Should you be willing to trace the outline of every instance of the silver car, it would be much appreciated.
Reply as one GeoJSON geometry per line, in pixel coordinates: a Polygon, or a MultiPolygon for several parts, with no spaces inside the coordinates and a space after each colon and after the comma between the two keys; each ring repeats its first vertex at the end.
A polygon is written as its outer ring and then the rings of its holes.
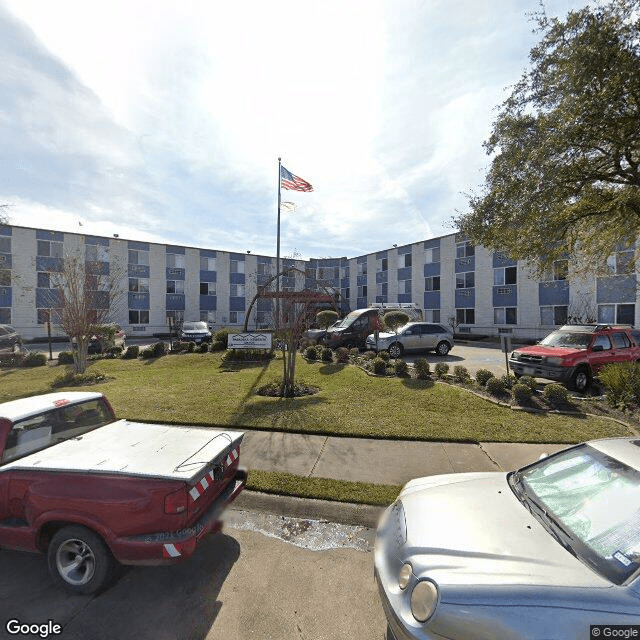
{"type": "Polygon", "coordinates": [[[377,339],[374,333],[366,338],[365,345],[366,349],[377,351],[387,350],[392,358],[398,358],[406,351],[434,351],[441,356],[447,355],[454,345],[453,333],[440,324],[424,322],[409,322],[398,330],[397,334],[393,332],[379,332],[377,339]]]}
{"type": "Polygon", "coordinates": [[[622,625],[640,625],[640,438],[617,438],[595,441],[572,447],[509,474],[497,472],[441,475],[413,480],[404,487],[396,501],[386,510],[378,528],[375,550],[375,574],[390,633],[396,640],[419,639],[480,640],[582,640],[598,637],[637,637],[618,633],[622,625]]]}

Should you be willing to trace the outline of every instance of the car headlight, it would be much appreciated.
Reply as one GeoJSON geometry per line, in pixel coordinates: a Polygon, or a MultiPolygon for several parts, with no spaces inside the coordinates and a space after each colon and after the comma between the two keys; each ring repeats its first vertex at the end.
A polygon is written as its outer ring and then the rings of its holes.
{"type": "Polygon", "coordinates": [[[559,357],[547,357],[546,359],[546,363],[553,366],[557,366],[562,364],[563,362],[563,358],[559,357]]]}
{"type": "Polygon", "coordinates": [[[433,614],[437,606],[438,592],[436,585],[429,580],[421,580],[414,586],[411,596],[411,610],[412,614],[417,621],[423,623],[427,621],[433,614]]]}
{"type": "Polygon", "coordinates": [[[513,351],[511,354],[511,359],[516,360],[516,361],[520,360],[521,354],[519,351],[513,351]]]}
{"type": "Polygon", "coordinates": [[[409,563],[405,563],[402,567],[399,573],[398,582],[399,586],[401,590],[405,590],[409,583],[412,573],[412,567],[409,563]]]}

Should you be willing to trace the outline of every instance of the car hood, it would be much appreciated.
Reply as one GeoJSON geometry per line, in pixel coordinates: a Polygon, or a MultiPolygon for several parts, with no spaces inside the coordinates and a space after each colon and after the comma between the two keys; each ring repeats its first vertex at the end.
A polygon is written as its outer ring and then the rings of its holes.
{"type": "Polygon", "coordinates": [[[515,349],[515,351],[525,354],[532,355],[550,357],[562,357],[577,354],[586,350],[584,349],[579,349],[572,347],[551,347],[540,345],[535,345],[533,346],[523,347],[515,349]]]}
{"type": "Polygon", "coordinates": [[[610,583],[581,562],[557,542],[535,517],[521,504],[511,490],[504,473],[468,473],[420,479],[410,482],[400,495],[406,522],[406,543],[402,552],[403,558],[410,561],[416,575],[428,575],[440,584],[456,585],[463,589],[454,589],[452,593],[460,593],[473,584],[476,601],[483,586],[510,586],[519,585],[553,587],[611,587],[610,583]]]}

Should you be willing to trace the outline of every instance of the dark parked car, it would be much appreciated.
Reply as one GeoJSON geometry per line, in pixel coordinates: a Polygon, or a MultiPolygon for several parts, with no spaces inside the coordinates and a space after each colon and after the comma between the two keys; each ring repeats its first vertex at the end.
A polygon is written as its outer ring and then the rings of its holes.
{"type": "Polygon", "coordinates": [[[198,344],[204,342],[211,342],[212,338],[212,334],[207,325],[204,321],[197,321],[195,322],[184,322],[179,334],[180,341],[194,342],[198,344]]]}
{"type": "Polygon", "coordinates": [[[21,337],[12,326],[4,324],[0,324],[0,351],[5,352],[15,352],[20,351],[22,344],[22,339],[21,337]]]}

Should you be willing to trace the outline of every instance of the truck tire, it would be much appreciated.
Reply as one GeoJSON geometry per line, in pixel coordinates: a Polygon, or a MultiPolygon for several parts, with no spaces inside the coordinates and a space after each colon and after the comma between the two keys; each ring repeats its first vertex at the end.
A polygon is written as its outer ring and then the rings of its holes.
{"type": "Polygon", "coordinates": [[[74,594],[92,594],[98,592],[108,585],[114,573],[116,562],[108,547],[100,537],[88,528],[78,525],[71,525],[62,528],[54,534],[49,544],[47,553],[49,569],[54,581],[57,585],[74,594]]]}
{"type": "Polygon", "coordinates": [[[571,384],[572,388],[580,393],[584,392],[590,387],[591,383],[591,376],[590,372],[588,368],[584,366],[579,366],[576,370],[573,375],[571,380],[571,384]]]}

